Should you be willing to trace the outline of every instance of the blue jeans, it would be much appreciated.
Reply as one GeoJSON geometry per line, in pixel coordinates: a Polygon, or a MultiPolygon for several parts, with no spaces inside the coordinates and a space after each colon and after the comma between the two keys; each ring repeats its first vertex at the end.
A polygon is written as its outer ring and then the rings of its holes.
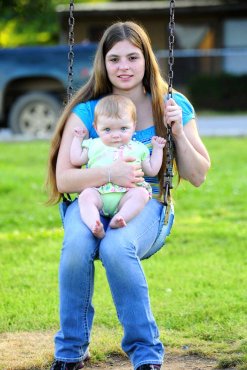
{"type": "Polygon", "coordinates": [[[109,218],[103,217],[101,218],[107,232],[102,240],[97,239],[81,220],[77,199],[69,206],[63,218],[63,223],[65,232],[60,264],[59,278],[60,292],[60,329],[55,337],[55,358],[67,362],[76,362],[82,360],[90,342],[90,336],[94,314],[92,301],[94,286],[94,259],[99,258],[104,266],[119,320],[123,327],[124,331],[122,347],[130,359],[135,369],[145,363],[162,364],[164,355],[164,348],[159,338],[159,332],[151,310],[147,284],[140,260],[152,254],[152,247],[163,223],[163,205],[156,200],[152,199],[148,202],[143,211],[128,223],[126,227],[115,229],[108,228],[109,218]]]}

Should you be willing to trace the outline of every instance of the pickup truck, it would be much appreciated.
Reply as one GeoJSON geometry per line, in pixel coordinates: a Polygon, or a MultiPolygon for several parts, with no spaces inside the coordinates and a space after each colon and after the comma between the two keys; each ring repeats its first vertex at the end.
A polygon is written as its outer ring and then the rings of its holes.
{"type": "MultiPolygon", "coordinates": [[[[68,53],[69,49],[67,45],[59,45],[55,46],[46,46],[22,47],[10,49],[4,48],[0,49],[0,128],[10,128],[13,133],[21,133],[32,136],[42,137],[49,136],[53,131],[58,117],[66,100],[68,80],[68,53]]],[[[93,60],[96,50],[96,45],[90,43],[74,45],[73,88],[74,92],[81,85],[87,81],[92,70],[93,60]]]]}

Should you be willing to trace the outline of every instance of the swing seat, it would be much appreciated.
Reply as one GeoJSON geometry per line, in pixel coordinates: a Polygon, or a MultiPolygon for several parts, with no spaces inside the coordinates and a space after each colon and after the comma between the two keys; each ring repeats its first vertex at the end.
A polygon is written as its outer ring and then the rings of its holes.
{"type": "Polygon", "coordinates": [[[158,235],[154,243],[150,249],[141,259],[146,259],[150,257],[161,249],[164,245],[166,241],[167,236],[169,236],[173,225],[175,216],[174,213],[174,207],[172,203],[171,206],[168,221],[167,223],[164,223],[166,212],[166,206],[163,207],[163,215],[161,216],[160,223],[160,230],[158,235]]]}

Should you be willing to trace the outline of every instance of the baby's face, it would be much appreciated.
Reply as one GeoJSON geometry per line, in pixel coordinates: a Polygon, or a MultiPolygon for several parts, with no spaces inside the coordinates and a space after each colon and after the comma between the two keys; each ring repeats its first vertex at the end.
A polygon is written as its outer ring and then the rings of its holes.
{"type": "Polygon", "coordinates": [[[123,114],[120,118],[108,117],[102,115],[98,117],[96,128],[98,134],[104,144],[111,147],[120,147],[120,146],[128,143],[131,139],[135,130],[135,124],[130,114],[123,114]]]}

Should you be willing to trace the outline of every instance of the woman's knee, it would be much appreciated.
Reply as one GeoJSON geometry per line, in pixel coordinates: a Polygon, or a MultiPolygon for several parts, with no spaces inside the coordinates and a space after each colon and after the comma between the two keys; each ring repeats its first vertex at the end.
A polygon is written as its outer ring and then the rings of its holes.
{"type": "Polygon", "coordinates": [[[119,265],[126,265],[127,260],[135,255],[135,249],[130,240],[124,234],[124,228],[116,229],[108,230],[105,237],[101,240],[99,251],[99,257],[105,266],[106,261],[108,265],[116,266],[119,265]]]}
{"type": "Polygon", "coordinates": [[[77,258],[79,263],[84,259],[89,259],[93,256],[97,254],[99,242],[93,235],[90,229],[80,220],[80,222],[74,222],[74,228],[70,225],[65,226],[64,238],[63,243],[63,253],[67,255],[69,259],[70,258],[77,258]]]}

